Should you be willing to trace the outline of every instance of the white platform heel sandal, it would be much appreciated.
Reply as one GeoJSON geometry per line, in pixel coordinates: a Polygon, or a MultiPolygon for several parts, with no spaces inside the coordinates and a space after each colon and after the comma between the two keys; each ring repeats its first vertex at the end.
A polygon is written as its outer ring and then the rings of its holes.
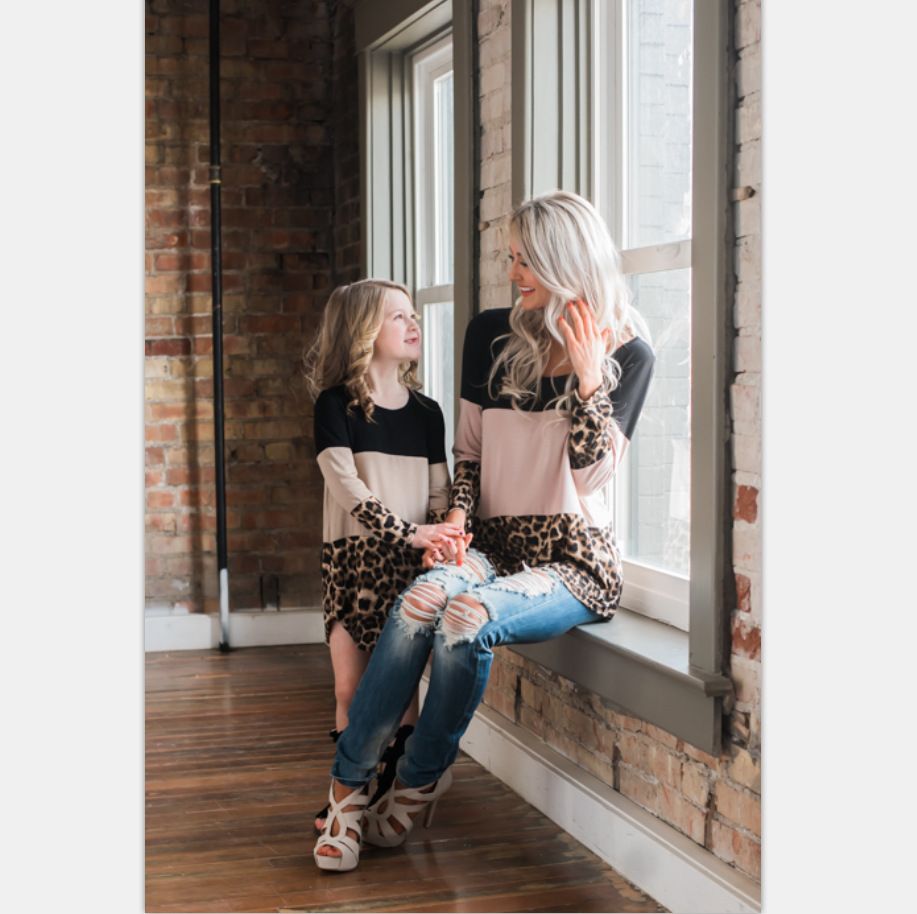
{"type": "Polygon", "coordinates": [[[380,800],[366,812],[366,823],[365,842],[374,846],[393,847],[403,843],[412,829],[416,819],[423,815],[425,828],[431,826],[437,804],[440,798],[453,784],[453,775],[450,767],[436,783],[432,791],[422,792],[423,788],[406,788],[396,789],[395,782],[380,800]],[[403,831],[398,832],[391,823],[392,818],[402,826],[403,831]],[[404,800],[415,801],[405,804],[404,800]]]}
{"type": "Polygon", "coordinates": [[[363,787],[355,789],[352,793],[339,802],[335,800],[333,782],[329,790],[328,810],[324,829],[316,843],[313,854],[316,865],[322,870],[347,871],[355,869],[359,862],[363,817],[369,798],[363,787]],[[340,851],[341,856],[322,855],[318,853],[319,848],[328,846],[340,851]],[[346,833],[350,830],[357,833],[358,839],[353,838],[346,833]],[[332,835],[335,821],[338,823],[338,834],[332,835]],[[350,805],[358,808],[344,811],[350,805]]]}

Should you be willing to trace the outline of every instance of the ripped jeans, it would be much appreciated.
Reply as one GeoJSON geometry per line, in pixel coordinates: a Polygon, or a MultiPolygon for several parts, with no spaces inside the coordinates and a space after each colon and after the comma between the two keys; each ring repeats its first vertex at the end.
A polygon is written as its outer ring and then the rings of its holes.
{"type": "Polygon", "coordinates": [[[350,706],[348,724],[338,741],[332,776],[341,783],[354,789],[369,782],[417,687],[432,651],[429,687],[418,723],[397,766],[397,778],[408,787],[421,787],[438,780],[455,759],[460,741],[485,691],[495,646],[548,640],[580,624],[601,621],[601,617],[577,600],[552,570],[527,570],[511,576],[497,577],[489,560],[481,552],[470,548],[462,566],[440,564],[417,578],[396,600],[350,706]]]}

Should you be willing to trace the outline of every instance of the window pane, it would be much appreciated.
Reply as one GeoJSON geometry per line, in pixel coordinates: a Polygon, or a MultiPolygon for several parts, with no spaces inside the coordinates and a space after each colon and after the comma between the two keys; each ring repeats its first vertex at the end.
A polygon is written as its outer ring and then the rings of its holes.
{"type": "Polygon", "coordinates": [[[453,357],[451,342],[454,336],[454,314],[453,301],[423,305],[423,385],[425,394],[438,402],[443,412],[446,429],[446,454],[451,473],[453,468],[454,388],[453,357]]]}
{"type": "Polygon", "coordinates": [[[453,283],[453,76],[451,72],[437,79],[434,84],[435,162],[435,229],[436,233],[435,256],[435,285],[453,283]]]}
{"type": "Polygon", "coordinates": [[[691,234],[692,39],[692,2],[688,0],[626,0],[625,95],[625,248],[640,247],[685,239],[691,234]]]}
{"type": "Polygon", "coordinates": [[[637,306],[649,326],[656,357],[654,380],[620,473],[616,496],[617,524],[624,558],[687,576],[689,572],[690,490],[690,269],[631,276],[631,285],[637,306]]]}

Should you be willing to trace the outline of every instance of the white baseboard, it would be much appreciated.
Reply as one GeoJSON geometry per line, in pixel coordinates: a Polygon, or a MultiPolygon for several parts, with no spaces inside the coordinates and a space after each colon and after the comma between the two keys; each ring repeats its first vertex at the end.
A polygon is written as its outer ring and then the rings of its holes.
{"type": "MultiPolygon", "coordinates": [[[[462,750],[612,867],[675,914],[756,914],[761,911],[760,886],[564,757],[530,733],[485,706],[479,707],[461,743],[462,750]]],[[[427,677],[421,682],[421,698],[426,697],[427,677]]]]}
{"type": "MultiPolygon", "coordinates": [[[[325,640],[321,607],[277,611],[231,612],[229,616],[229,642],[232,647],[309,643],[321,643],[325,640]]],[[[212,649],[218,647],[221,639],[220,615],[213,613],[168,614],[148,611],[145,616],[145,652],[212,649]]]]}

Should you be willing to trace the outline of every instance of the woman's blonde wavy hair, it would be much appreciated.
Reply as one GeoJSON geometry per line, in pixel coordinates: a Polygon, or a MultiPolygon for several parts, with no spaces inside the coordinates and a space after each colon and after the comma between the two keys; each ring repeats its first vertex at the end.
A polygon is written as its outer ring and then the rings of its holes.
{"type": "MultiPolygon", "coordinates": [[[[505,370],[499,393],[510,398],[515,409],[539,396],[541,378],[548,361],[552,337],[563,345],[564,341],[557,322],[569,301],[582,298],[591,306],[600,332],[605,329],[610,330],[609,347],[602,371],[614,390],[620,377],[620,367],[611,355],[625,339],[637,335],[651,343],[649,331],[643,319],[633,306],[631,294],[620,268],[620,257],[604,221],[590,202],[576,194],[564,191],[553,191],[528,200],[515,209],[511,217],[510,230],[516,236],[523,257],[540,283],[550,291],[550,300],[543,310],[526,311],[521,308],[522,297],[516,300],[510,314],[510,332],[498,338],[508,340],[492,366],[488,383],[491,391],[498,372],[505,370]]],[[[577,379],[570,373],[563,392],[548,403],[559,411],[569,409],[577,379]]]]}
{"type": "MultiPolygon", "coordinates": [[[[383,323],[385,297],[391,289],[402,292],[414,306],[406,286],[383,279],[366,279],[335,288],[328,300],[315,339],[303,357],[306,382],[314,401],[323,390],[343,384],[351,397],[347,408],[360,407],[367,420],[371,420],[374,410],[368,373],[375,342],[383,323]]],[[[409,361],[399,365],[399,380],[407,389],[416,390],[422,388],[417,376],[418,361],[409,361]]]]}

